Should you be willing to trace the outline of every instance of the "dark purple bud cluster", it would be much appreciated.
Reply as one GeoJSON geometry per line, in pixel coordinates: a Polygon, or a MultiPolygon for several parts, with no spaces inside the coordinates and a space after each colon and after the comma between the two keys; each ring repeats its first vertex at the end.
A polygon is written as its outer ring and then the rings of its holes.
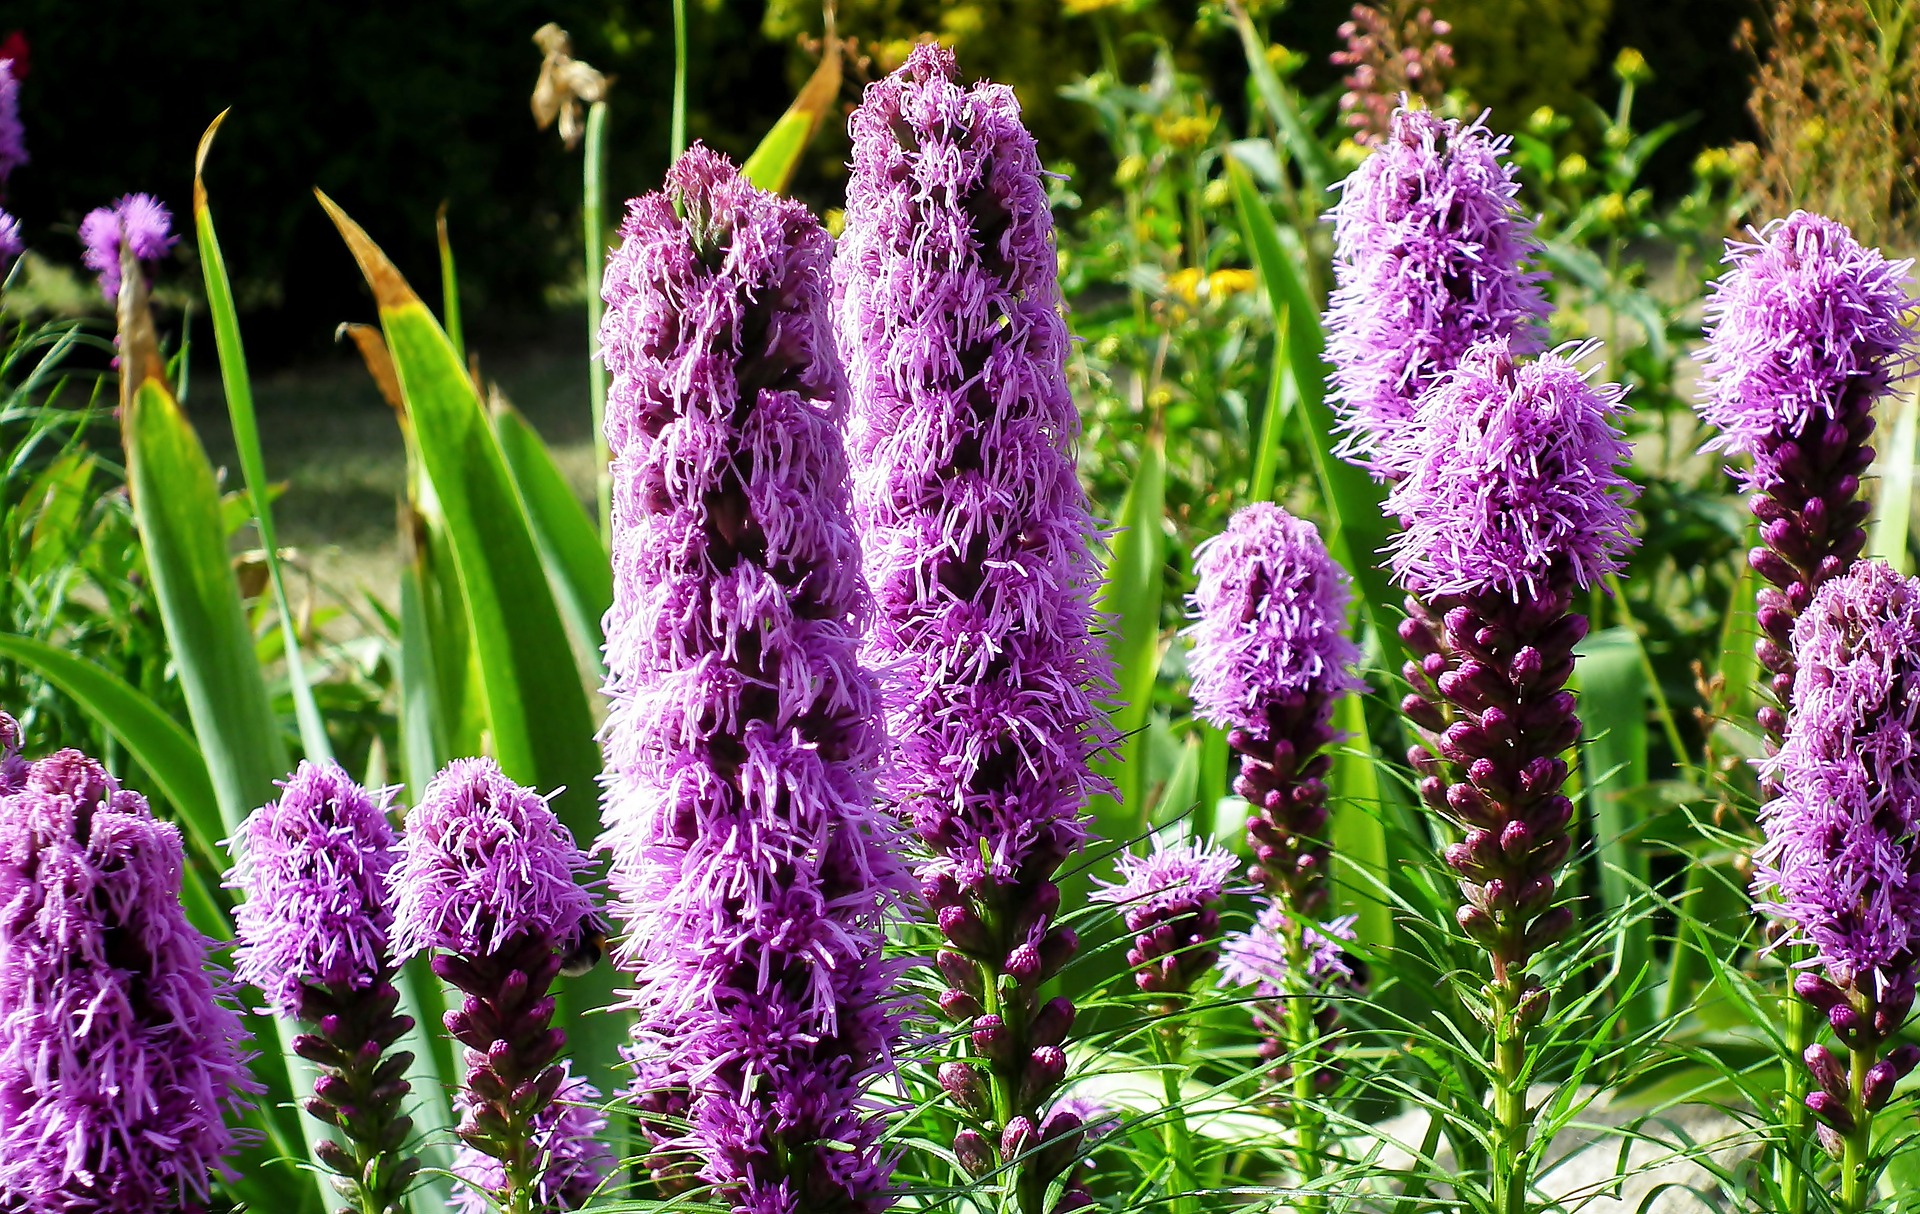
{"type": "Polygon", "coordinates": [[[1117,862],[1119,881],[1101,885],[1092,898],[1118,906],[1135,938],[1127,954],[1139,990],[1158,998],[1163,1010],[1171,1011],[1177,1002],[1220,958],[1219,904],[1238,865],[1237,857],[1206,842],[1166,844],[1157,839],[1152,851],[1145,857],[1124,853],[1117,862]]]}
{"type": "Polygon", "coordinates": [[[347,1144],[324,1138],[314,1144],[316,1158],[339,1177],[334,1183],[342,1195],[373,1201],[379,1210],[398,1210],[421,1163],[404,1151],[414,1124],[401,1108],[411,1088],[405,1076],[414,1058],[410,1052],[391,1049],[414,1025],[410,1017],[397,1012],[399,996],[390,971],[377,974],[369,987],[353,983],[302,986],[296,1016],[310,1028],[293,1039],[294,1052],[317,1067],[314,1094],[303,1103],[310,1115],[340,1131],[347,1144]]]}
{"type": "Polygon", "coordinates": [[[1920,1047],[1906,1042],[1880,1055],[1887,1041],[1898,1033],[1912,1009],[1915,992],[1912,974],[1905,974],[1871,994],[1856,984],[1843,988],[1817,974],[1804,971],[1795,978],[1794,992],[1822,1014],[1845,1049],[1878,1057],[1867,1069],[1858,1093],[1853,1093],[1848,1065],[1822,1044],[1812,1043],[1802,1056],[1816,1084],[1804,1103],[1820,1120],[1815,1130],[1823,1146],[1838,1159],[1844,1152],[1843,1136],[1855,1133],[1859,1121],[1853,1101],[1858,1097],[1858,1113],[1872,1114],[1886,1105],[1899,1081],[1920,1065],[1920,1047]]]}

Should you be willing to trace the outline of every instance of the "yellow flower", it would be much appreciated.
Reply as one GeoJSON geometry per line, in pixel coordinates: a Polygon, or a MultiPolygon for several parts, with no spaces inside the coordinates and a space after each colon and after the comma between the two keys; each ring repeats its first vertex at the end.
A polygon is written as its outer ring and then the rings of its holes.
{"type": "Polygon", "coordinates": [[[1069,14],[1078,16],[1119,7],[1125,4],[1128,0],[1062,0],[1062,7],[1069,14]]]}
{"type": "Polygon", "coordinates": [[[1636,49],[1629,47],[1622,49],[1616,57],[1613,67],[1613,73],[1622,83],[1635,84],[1651,78],[1652,73],[1643,55],[1636,49]]]}
{"type": "Polygon", "coordinates": [[[1115,183],[1124,189],[1136,184],[1144,175],[1146,170],[1146,159],[1137,153],[1124,157],[1117,166],[1115,173],[1115,183]]]}
{"type": "Polygon", "coordinates": [[[1202,192],[1202,200],[1205,205],[1212,208],[1223,208],[1231,204],[1232,198],[1231,185],[1225,178],[1215,178],[1207,183],[1202,192]]]}
{"type": "Polygon", "coordinates": [[[1628,218],[1628,208],[1625,199],[1617,192],[1611,192],[1601,199],[1599,206],[1599,216],[1604,223],[1614,226],[1623,222],[1628,218]]]}
{"type": "Polygon", "coordinates": [[[1528,121],[1529,130],[1536,134],[1544,134],[1550,132],[1555,123],[1557,115],[1554,109],[1550,106],[1542,105],[1533,112],[1528,121]]]}
{"type": "Polygon", "coordinates": [[[1218,111],[1209,112],[1204,110],[1192,115],[1163,116],[1156,119],[1154,125],[1156,135],[1168,145],[1181,150],[1192,150],[1205,146],[1210,140],[1218,120],[1218,111]]]}
{"type": "Polygon", "coordinates": [[[1167,294],[1183,299],[1189,305],[1197,305],[1199,290],[1202,279],[1201,271],[1191,267],[1178,270],[1168,276],[1166,282],[1167,294]]]}
{"type": "Polygon", "coordinates": [[[1241,268],[1225,268],[1212,272],[1207,279],[1208,296],[1215,299],[1224,299],[1235,294],[1252,290],[1256,284],[1256,276],[1252,270],[1241,268]]]}
{"type": "Polygon", "coordinates": [[[823,216],[825,228],[831,237],[837,239],[842,235],[845,224],[845,213],[843,208],[829,208],[823,216]]]}
{"type": "Polygon", "coordinates": [[[1571,183],[1578,183],[1587,176],[1589,169],[1588,163],[1584,156],[1578,153],[1573,153],[1564,158],[1558,167],[1558,176],[1571,183]]]}

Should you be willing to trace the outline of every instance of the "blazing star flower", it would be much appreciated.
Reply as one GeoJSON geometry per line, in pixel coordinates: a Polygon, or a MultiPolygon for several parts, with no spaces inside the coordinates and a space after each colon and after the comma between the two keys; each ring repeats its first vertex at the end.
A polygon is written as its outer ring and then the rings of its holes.
{"type": "Polygon", "coordinates": [[[605,426],[613,458],[615,602],[607,618],[606,834],[617,913],[628,929],[615,961],[637,976],[636,1091],[643,1108],[685,1119],[684,1134],[654,1124],[653,1174],[676,1185],[704,1177],[739,1211],[878,1210],[888,1205],[891,1157],[877,1145],[884,1126],[864,1088],[891,1068],[903,1013],[892,989],[902,966],[883,956],[884,928],[910,890],[895,848],[897,831],[872,796],[880,738],[875,691],[858,658],[859,623],[867,607],[847,505],[843,379],[833,352],[828,302],[829,237],[803,206],[754,188],[724,157],[696,145],[669,172],[666,191],[633,200],[605,278],[602,347],[612,380],[605,426]]]}
{"type": "Polygon", "coordinates": [[[1798,671],[1784,743],[1760,765],[1772,798],[1760,814],[1766,840],[1755,855],[1755,904],[1785,928],[1784,940],[1810,949],[1810,965],[1796,977],[1795,992],[1823,1013],[1844,1047],[1867,1065],[1847,1068],[1817,1043],[1804,1055],[1816,1087],[1805,1102],[1820,1118],[1820,1137],[1835,1153],[1846,1153],[1845,1137],[1871,1141],[1871,1128],[1858,1120],[1884,1106],[1898,1082],[1920,1062],[1920,1049],[1908,1045],[1881,1052],[1899,1033],[1913,1006],[1920,949],[1920,579],[1904,578],[1882,562],[1869,560],[1824,583],[1792,629],[1793,653],[1798,671]]]}
{"type": "Polygon", "coordinates": [[[22,737],[17,719],[0,710],[0,796],[17,791],[25,779],[29,764],[21,757],[22,737]]]}
{"type": "Polygon", "coordinates": [[[1544,348],[1546,303],[1540,286],[1546,275],[1522,267],[1536,252],[1531,223],[1518,211],[1515,172],[1504,160],[1511,140],[1489,133],[1482,118],[1469,124],[1404,107],[1393,114],[1388,135],[1346,181],[1331,217],[1335,227],[1335,286],[1325,317],[1332,403],[1347,436],[1338,453],[1385,480],[1398,478],[1399,433],[1412,423],[1423,394],[1481,340],[1503,337],[1516,357],[1544,348]]]}
{"type": "MultiPolygon", "coordinates": [[[[534,1120],[530,1142],[539,1167],[531,1208],[539,1214],[578,1209],[593,1195],[615,1163],[610,1150],[598,1137],[607,1127],[607,1118],[597,1107],[601,1094],[589,1081],[571,1074],[570,1063],[560,1063],[562,1079],[552,1102],[534,1120]]],[[[508,1184],[501,1161],[463,1144],[457,1148],[451,1171],[459,1178],[453,1192],[454,1208],[462,1214],[491,1214],[508,1184]]],[[[460,1112],[470,1112],[470,1105],[463,1100],[460,1112]]]]}
{"type": "Polygon", "coordinates": [[[1844,572],[1863,550],[1869,505],[1859,494],[1860,477],[1872,463],[1873,404],[1886,396],[1913,356],[1914,336],[1902,316],[1914,304],[1905,287],[1911,261],[1892,262],[1856,242],[1843,224],[1799,210],[1755,233],[1754,244],[1728,242],[1727,270],[1708,301],[1700,416],[1719,432],[1703,448],[1749,458],[1735,473],[1760,524],[1762,544],[1749,554],[1750,563],[1770,584],[1759,593],[1757,654],[1780,705],[1761,708],[1759,722],[1777,743],[1785,732],[1794,676],[1790,645],[1794,621],[1823,582],[1844,572]]]}
{"type": "Polygon", "coordinates": [[[1358,982],[1355,968],[1342,943],[1354,941],[1357,916],[1347,915],[1317,925],[1305,924],[1300,933],[1304,965],[1298,965],[1289,954],[1289,942],[1294,923],[1280,903],[1265,900],[1249,931],[1231,933],[1222,944],[1222,980],[1233,986],[1253,986],[1260,997],[1278,998],[1303,986],[1315,989],[1354,985],[1358,982]]]}
{"type": "Polygon", "coordinates": [[[1254,879],[1302,913],[1310,914],[1324,902],[1328,861],[1324,775],[1331,761],[1323,750],[1336,736],[1329,722],[1338,697],[1365,687],[1352,672],[1361,655],[1346,633],[1351,592],[1347,575],[1328,554],[1313,525],[1265,502],[1237,510],[1223,534],[1205,542],[1195,551],[1196,590],[1190,599],[1192,696],[1197,714],[1224,730],[1241,763],[1235,789],[1251,803],[1248,832],[1255,856],[1254,879]]]}
{"type": "Polygon", "coordinates": [[[142,262],[162,258],[178,240],[171,232],[171,216],[165,206],[147,193],[125,195],[111,206],[94,209],[80,223],[79,236],[84,248],[83,263],[97,274],[104,297],[111,301],[118,300],[122,271],[122,249],[127,246],[142,262]]]}
{"type": "Polygon", "coordinates": [[[233,841],[237,859],[228,886],[244,891],[246,899],[236,910],[235,978],[260,988],[278,1015],[297,1017],[306,985],[336,986],[346,990],[366,990],[391,966],[386,949],[392,918],[387,902],[386,877],[396,859],[395,836],[387,816],[388,793],[372,796],[335,765],[304,762],[282,786],[282,796],[250,814],[233,841]]]}
{"type": "Polygon", "coordinates": [[[1011,1061],[977,1082],[1005,1089],[966,1142],[971,1162],[1032,1142],[1037,1117],[1064,1068],[1058,1042],[1032,1035],[1040,986],[1076,949],[1072,930],[1055,924],[1057,867],[1084,844],[1087,797],[1107,788],[1090,763],[1114,738],[1096,701],[1110,690],[1110,661],[1094,627],[1099,568],[1090,546],[1101,536],[1076,475],[1073,449],[1080,423],[1063,372],[1069,337],[1060,313],[1052,223],[1039,160],[1011,89],[993,84],[962,87],[951,51],[924,43],[898,71],[871,86],[851,121],[853,156],[844,232],[833,260],[840,350],[849,376],[854,510],[875,605],[862,654],[882,677],[886,724],[895,746],[880,789],[919,835],[929,854],[918,874],[949,947],[937,960],[950,986],[940,1004],[954,1020],[978,1018],[984,983],[1026,1006],[988,1035],[1011,1061]]]}
{"type": "Polygon", "coordinates": [[[1145,992],[1167,995],[1183,994],[1218,960],[1219,904],[1240,861],[1231,853],[1206,842],[1164,844],[1159,839],[1146,857],[1125,852],[1117,862],[1119,882],[1098,884],[1092,899],[1117,906],[1137,938],[1126,956],[1136,971],[1136,984],[1145,992]]]}
{"type": "Polygon", "coordinates": [[[0,210],[0,264],[17,256],[25,249],[18,219],[0,210]]]}
{"type": "Polygon", "coordinates": [[[1477,346],[1424,396],[1415,424],[1393,444],[1394,460],[1404,475],[1387,496],[1386,509],[1400,517],[1404,530],[1391,541],[1391,568],[1402,585],[1421,596],[1502,595],[1515,602],[1543,595],[1561,581],[1583,590],[1621,569],[1631,540],[1627,502],[1632,486],[1619,471],[1630,451],[1615,424],[1624,390],[1612,384],[1593,385],[1575,363],[1590,352],[1591,346],[1567,346],[1529,362],[1517,362],[1510,342],[1495,338],[1477,346]]]}
{"type": "Polygon", "coordinates": [[[18,93],[19,81],[12,58],[0,59],[0,188],[4,187],[6,180],[14,170],[30,162],[24,139],[24,129],[18,114],[18,93]]]}
{"type": "Polygon", "coordinates": [[[244,1032],[221,972],[208,961],[212,942],[189,926],[179,901],[185,852],[177,827],[154,820],[143,797],[123,789],[97,763],[72,750],[34,762],[17,789],[0,798],[0,1187],[9,1208],[33,1214],[137,1214],[208,1197],[211,1179],[236,1147],[227,1123],[260,1091],[244,1066],[244,1032]]]}

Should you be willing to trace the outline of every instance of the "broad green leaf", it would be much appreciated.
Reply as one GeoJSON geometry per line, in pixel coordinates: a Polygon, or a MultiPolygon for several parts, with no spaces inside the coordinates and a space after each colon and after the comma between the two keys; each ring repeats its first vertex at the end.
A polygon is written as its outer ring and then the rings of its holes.
{"type": "Polygon", "coordinates": [[[39,583],[72,558],[73,535],[88,500],[86,492],[97,461],[92,454],[79,450],[69,450],[52,459],[27,493],[22,503],[34,510],[32,531],[28,543],[28,584],[39,583]]]}
{"type": "Polygon", "coordinates": [[[196,234],[220,368],[236,449],[248,491],[279,618],[289,690],[306,756],[317,762],[332,758],[331,746],[304,667],[295,617],[287,594],[269,496],[269,488],[248,371],[235,305],[202,176],[206,160],[226,112],[221,112],[203,134],[196,154],[193,197],[196,234]]]}
{"type": "Polygon", "coordinates": [[[1109,651],[1114,664],[1118,703],[1111,720],[1121,739],[1118,751],[1104,766],[1117,787],[1117,798],[1098,798],[1094,808],[1097,835],[1120,844],[1142,834],[1147,821],[1148,745],[1147,729],[1160,662],[1160,615],[1165,582],[1165,457],[1163,436],[1155,429],[1143,443],[1141,465],[1123,503],[1099,606],[1107,621],[1109,651]]]}
{"type": "Polygon", "coordinates": [[[602,620],[613,601],[612,569],[593,522],[581,506],[545,444],[515,408],[495,398],[494,423],[506,463],[526,509],[534,537],[561,610],[597,676],[604,679],[602,620]]]}
{"type": "MultiPolygon", "coordinates": [[[[583,845],[598,835],[597,776],[601,765],[586,688],[579,677],[561,614],[547,585],[535,540],[486,409],[443,330],[382,251],[329,198],[319,195],[373,290],[421,471],[421,489],[431,488],[430,518],[442,522],[467,621],[493,755],[510,778],[554,795],[555,811],[583,845]]],[[[568,1012],[612,1003],[614,976],[603,966],[562,988],[563,1017],[583,1071],[605,1090],[612,1090],[623,1068],[616,1051],[627,1035],[618,1015],[569,1016],[568,1012]]]]}
{"type": "Polygon", "coordinates": [[[1275,311],[1275,359],[1269,378],[1267,397],[1257,439],[1248,502],[1263,502],[1272,500],[1278,470],[1279,456],[1283,443],[1284,424],[1296,397],[1290,363],[1291,349],[1287,333],[1287,312],[1275,311]]]}
{"type": "MultiPolygon", "coordinates": [[[[1637,801],[1628,796],[1649,780],[1648,679],[1637,636],[1626,628],[1611,628],[1590,635],[1580,644],[1572,687],[1577,691],[1584,738],[1579,756],[1600,864],[1601,917],[1615,915],[1630,906],[1650,884],[1649,856],[1638,835],[1643,823],[1637,801]]],[[[1652,959],[1645,932],[1624,931],[1616,939],[1621,972],[1628,981],[1644,981],[1643,971],[1652,959]]],[[[1622,1010],[1623,1020],[1633,1032],[1650,1026],[1654,1018],[1651,983],[1645,983],[1622,1010]]]]}
{"type": "Polygon", "coordinates": [[[1334,858],[1332,878],[1338,913],[1357,915],[1356,933],[1372,947],[1385,951],[1392,946],[1394,927],[1388,891],[1390,872],[1386,830],[1381,815],[1385,807],[1377,761],[1361,695],[1348,694],[1336,704],[1332,724],[1345,740],[1335,744],[1326,780],[1330,796],[1329,840],[1334,858]]]}
{"type": "Polygon", "coordinates": [[[1913,507],[1916,441],[1920,439],[1920,387],[1912,387],[1900,396],[1899,410],[1886,451],[1879,466],[1880,484],[1867,555],[1882,559],[1903,575],[1912,571],[1909,531],[1913,507]]]}
{"type": "Polygon", "coordinates": [[[804,151],[826,115],[834,111],[840,93],[842,78],[842,45],[833,26],[832,10],[829,6],[828,26],[823,41],[822,59],[796,97],[740,169],[743,175],[756,186],[774,193],[785,193],[804,151]]]}

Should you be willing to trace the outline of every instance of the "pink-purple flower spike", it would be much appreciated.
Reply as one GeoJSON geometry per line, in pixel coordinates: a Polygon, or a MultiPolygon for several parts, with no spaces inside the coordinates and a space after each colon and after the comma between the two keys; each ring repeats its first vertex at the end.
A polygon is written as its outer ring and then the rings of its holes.
{"type": "Polygon", "coordinates": [[[605,277],[602,346],[611,381],[606,427],[613,460],[615,602],[607,617],[606,845],[625,938],[615,960],[637,976],[636,1091],[645,1110],[685,1118],[685,1133],[653,1123],[655,1177],[670,1186],[703,1178],[737,1211],[878,1211],[891,1203],[891,1155],[877,1144],[884,1122],[865,1085],[890,1068],[901,1031],[900,964],[884,957],[884,926],[912,891],[895,849],[897,828],[872,795],[880,738],[875,690],[856,653],[866,600],[848,507],[844,383],[829,332],[829,236],[802,205],[756,189],[724,157],[696,145],[670,170],[665,191],[633,200],[605,277]]]}
{"type": "Polygon", "coordinates": [[[1759,722],[1777,744],[1785,732],[1795,676],[1790,645],[1794,621],[1824,582],[1846,571],[1863,549],[1869,505],[1860,495],[1860,479],[1872,462],[1873,407],[1909,367],[1915,343],[1903,315],[1913,304],[1905,286],[1912,262],[1889,260],[1856,242],[1843,224],[1799,210],[1758,230],[1752,243],[1728,242],[1727,267],[1708,301],[1700,417],[1719,432],[1704,447],[1749,460],[1734,472],[1760,524],[1761,545],[1748,554],[1751,565],[1769,583],[1759,593],[1757,653],[1778,703],[1760,708],[1759,722]]]}
{"type": "Polygon", "coordinates": [[[109,207],[97,208],[84,217],[79,228],[79,237],[84,247],[83,263],[97,274],[103,296],[110,301],[117,300],[122,277],[122,249],[129,248],[140,261],[157,260],[168,252],[178,240],[171,232],[171,216],[166,207],[149,194],[136,193],[124,196],[109,207]]]}
{"type": "Polygon", "coordinates": [[[1135,983],[1143,992],[1164,997],[1182,996],[1219,960],[1219,906],[1240,863],[1236,855],[1208,843],[1156,843],[1146,856],[1123,853],[1117,863],[1118,882],[1099,883],[1092,900],[1110,904],[1120,911],[1135,940],[1126,957],[1135,970],[1135,983]]]}
{"type": "MultiPolygon", "coordinates": [[[[979,1112],[958,1146],[968,1169],[1024,1153],[1065,1064],[1059,1046],[1072,1016],[1040,1015],[1037,991],[1077,947],[1071,930],[1055,924],[1057,867],[1084,844],[1087,798],[1105,789],[1090,763],[1114,739],[1096,700],[1110,690],[1110,662],[1094,627],[1098,528],[1076,476],[1073,447],[1080,423],[1064,377],[1068,335],[1060,310],[1052,222],[1038,157],[1011,88],[961,84],[951,51],[925,43],[893,74],[871,86],[851,122],[853,153],[844,231],[834,261],[839,343],[853,400],[850,430],[854,508],[874,603],[863,656],[880,675],[893,754],[881,787],[927,848],[919,877],[948,944],[937,960],[949,986],[940,1004],[954,1020],[975,1023],[973,1060],[950,1063],[956,1099],[979,1112]],[[980,992],[1005,981],[1000,998],[1018,1003],[1005,1017],[981,1017],[980,992]],[[979,1093],[995,1084],[1008,1099],[984,1102],[979,1093]]],[[[1008,1180],[1034,1214],[1047,1184],[1035,1155],[1008,1180]]]]}
{"type": "Polygon", "coordinates": [[[1530,222],[1518,211],[1515,172],[1504,160],[1511,140],[1489,133],[1482,120],[1467,123],[1404,107],[1394,113],[1387,136],[1345,182],[1331,217],[1335,227],[1335,285],[1325,317],[1332,403],[1347,435],[1338,452],[1383,480],[1397,479],[1403,445],[1395,441],[1413,420],[1423,394],[1480,340],[1504,337],[1517,357],[1544,348],[1546,303],[1541,286],[1545,274],[1525,268],[1537,249],[1530,222]]]}
{"type": "Polygon", "coordinates": [[[1806,1103],[1820,1118],[1821,1138],[1839,1154],[1845,1138],[1871,1134],[1864,1122],[1890,1098],[1894,1087],[1920,1060],[1920,1050],[1908,1044],[1885,1051],[1912,1011],[1920,949],[1920,579],[1903,577],[1881,561],[1867,560],[1822,585],[1792,630],[1793,653],[1798,672],[1783,745],[1761,764],[1772,798],[1760,812],[1765,841],[1755,855],[1753,888],[1758,908],[1785,928],[1786,939],[1809,950],[1812,962],[1795,979],[1796,992],[1822,1014],[1859,1065],[1849,1072],[1817,1043],[1805,1055],[1816,1084],[1806,1103]]]}
{"type": "Polygon", "coordinates": [[[28,163],[29,159],[25,144],[24,129],[19,116],[19,80],[14,71],[14,60],[0,58],[0,197],[4,197],[4,189],[7,179],[14,170],[28,163]]]}
{"type": "MultiPolygon", "coordinates": [[[[533,1191],[532,1209],[540,1214],[554,1214],[583,1207],[612,1170],[616,1161],[600,1136],[607,1129],[608,1119],[600,1110],[601,1095],[590,1082],[571,1073],[569,1062],[559,1063],[561,1079],[552,1102],[533,1118],[530,1138],[539,1173],[533,1191]]],[[[463,1143],[457,1147],[451,1170],[459,1180],[453,1191],[453,1209],[460,1214],[493,1214],[508,1183],[501,1161],[463,1143]]],[[[459,1113],[471,1112],[471,1101],[462,1096],[459,1113]]]]}
{"type": "Polygon", "coordinates": [[[143,797],[123,789],[94,761],[70,749],[36,761],[13,791],[0,797],[0,1202],[28,1214],[145,1214],[188,1200],[203,1200],[237,1146],[227,1122],[260,1090],[244,1066],[245,1034],[220,970],[208,962],[212,942],[189,926],[179,900],[186,857],[178,828],[153,818],[143,797]]]}

